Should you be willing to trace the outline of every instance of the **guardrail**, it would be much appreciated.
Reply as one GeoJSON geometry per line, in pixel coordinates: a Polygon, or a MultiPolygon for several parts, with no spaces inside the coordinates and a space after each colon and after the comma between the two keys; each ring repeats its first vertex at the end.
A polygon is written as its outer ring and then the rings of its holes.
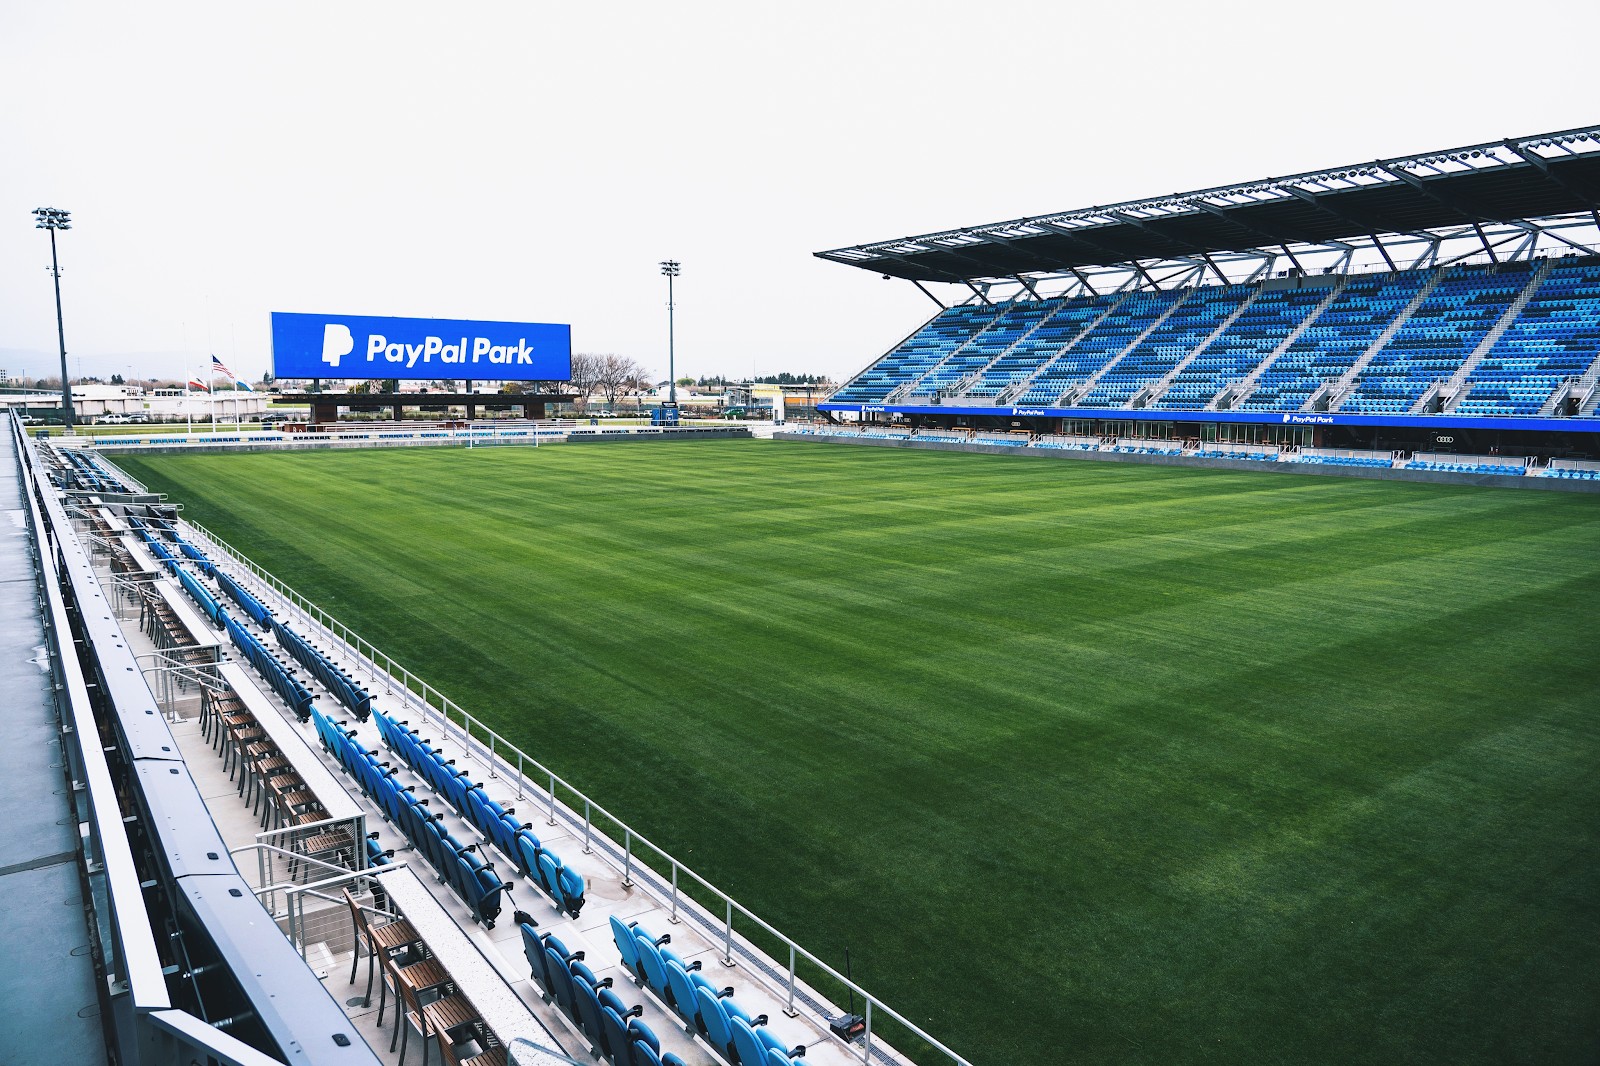
{"type": "Polygon", "coordinates": [[[692,921],[708,939],[721,940],[724,961],[732,964],[737,956],[760,972],[787,997],[786,1010],[793,1015],[800,1003],[825,1023],[837,1013],[837,1005],[848,994],[861,1000],[865,1029],[860,1047],[862,1063],[894,1063],[895,1058],[873,1043],[890,1040],[898,1052],[916,1061],[971,1066],[970,1062],[684,864],[365,639],[206,528],[185,519],[214,559],[226,557],[297,612],[304,622],[318,627],[389,696],[398,696],[426,719],[434,716],[447,737],[458,742],[496,778],[504,776],[515,781],[518,799],[528,796],[546,805],[546,822],[554,826],[563,815],[574,830],[581,831],[585,855],[598,851],[621,870],[625,887],[641,881],[670,911],[670,922],[692,921]],[[766,958],[788,960],[784,971],[765,963],[766,958]],[[803,961],[813,972],[802,976],[799,967],[803,961]]]}

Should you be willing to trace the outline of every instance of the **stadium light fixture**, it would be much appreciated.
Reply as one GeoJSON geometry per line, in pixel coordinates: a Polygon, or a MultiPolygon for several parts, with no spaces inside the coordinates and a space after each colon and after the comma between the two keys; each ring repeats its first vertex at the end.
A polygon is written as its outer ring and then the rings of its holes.
{"type": "Polygon", "coordinates": [[[673,297],[673,280],[681,274],[681,263],[676,260],[660,261],[661,273],[667,278],[669,289],[669,403],[676,406],[675,343],[675,307],[673,297]]]}
{"type": "Polygon", "coordinates": [[[71,230],[70,213],[66,210],[54,208],[40,208],[33,211],[36,221],[36,228],[49,230],[52,255],[51,271],[53,276],[58,327],[58,339],[60,355],[63,424],[67,432],[72,432],[74,421],[66,358],[59,277],[60,273],[56,245],[56,231],[71,230]]]}

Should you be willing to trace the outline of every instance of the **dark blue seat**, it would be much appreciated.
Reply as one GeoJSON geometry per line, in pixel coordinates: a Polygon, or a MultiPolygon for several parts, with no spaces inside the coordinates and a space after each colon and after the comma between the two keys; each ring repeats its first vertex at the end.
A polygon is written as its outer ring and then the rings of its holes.
{"type": "Polygon", "coordinates": [[[459,893],[472,910],[476,919],[482,922],[486,928],[492,929],[502,908],[502,895],[508,895],[511,887],[498,876],[492,864],[486,863],[468,847],[457,850],[457,861],[461,870],[459,893]]]}
{"type": "Polygon", "coordinates": [[[632,1066],[632,1055],[631,1050],[633,1041],[629,1023],[642,1012],[642,1006],[635,1005],[622,1014],[609,1005],[602,1005],[601,1014],[605,1038],[611,1061],[618,1066],[632,1066]]]}
{"type": "Polygon", "coordinates": [[[628,1034],[631,1039],[631,1050],[634,1063],[638,1066],[648,1062],[658,1062],[660,1057],[660,1041],[648,1025],[639,1018],[634,1018],[628,1022],[628,1034]]]}
{"type": "Polygon", "coordinates": [[[540,988],[542,998],[547,1004],[553,998],[551,988],[552,982],[547,969],[544,940],[532,923],[524,921],[519,923],[525,957],[530,965],[531,977],[540,988]]]}
{"type": "Polygon", "coordinates": [[[570,1017],[574,1014],[576,993],[570,968],[570,962],[573,957],[554,937],[546,936],[545,941],[545,957],[546,969],[550,979],[550,990],[556,1002],[570,1017]]]}
{"type": "Polygon", "coordinates": [[[591,1042],[593,1057],[612,1056],[603,1021],[602,1010],[595,987],[580,979],[574,979],[573,983],[579,1023],[591,1042]]]}

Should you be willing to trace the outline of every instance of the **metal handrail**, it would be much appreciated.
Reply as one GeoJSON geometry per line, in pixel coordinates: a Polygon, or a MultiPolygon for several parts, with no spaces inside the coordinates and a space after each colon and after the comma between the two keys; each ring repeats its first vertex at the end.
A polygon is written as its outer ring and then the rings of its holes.
{"type": "MultiPolygon", "coordinates": [[[[259,866],[262,862],[264,853],[271,853],[281,855],[298,863],[323,867],[336,871],[342,875],[367,873],[365,869],[355,870],[272,845],[258,842],[229,850],[229,856],[233,857],[245,852],[253,851],[257,852],[259,866]]],[[[262,886],[258,891],[265,891],[279,886],[275,884],[262,886]]],[[[305,887],[297,884],[296,887],[305,887]]]]}
{"type": "MultiPolygon", "coordinates": [[[[676,921],[680,876],[685,876],[711,894],[724,908],[725,959],[731,961],[734,914],[742,916],[789,949],[788,988],[791,1008],[795,993],[795,962],[802,957],[838,983],[863,998],[867,1028],[863,1061],[871,1061],[873,1013],[884,1014],[958,1066],[970,1066],[969,1061],[780,931],[594,801],[582,791],[527,754],[336,619],[197,522],[183,520],[210,545],[247,570],[302,615],[305,620],[319,626],[375,679],[399,680],[403,697],[420,697],[422,714],[436,711],[448,738],[453,728],[472,756],[472,746],[483,746],[474,732],[488,740],[487,764],[493,777],[497,765],[513,772],[508,756],[514,753],[519,798],[528,766],[549,782],[550,824],[554,824],[557,785],[583,802],[584,849],[588,852],[593,834],[593,816],[597,813],[623,831],[624,884],[631,879],[634,847],[641,845],[670,865],[673,917],[676,921]],[[459,727],[449,720],[452,712],[461,719],[459,727]],[[388,668],[380,675],[379,658],[388,668]],[[430,695],[439,702],[436,707],[428,701],[430,695]]],[[[577,810],[562,804],[576,822],[577,810]]],[[[706,910],[706,916],[713,925],[717,919],[706,910]]]]}

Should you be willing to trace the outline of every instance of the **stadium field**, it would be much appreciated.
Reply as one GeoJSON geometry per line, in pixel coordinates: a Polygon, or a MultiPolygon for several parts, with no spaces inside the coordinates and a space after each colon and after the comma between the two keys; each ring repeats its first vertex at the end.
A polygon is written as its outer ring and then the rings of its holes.
{"type": "Polygon", "coordinates": [[[1600,605],[1600,499],[1581,495],[792,443],[730,441],[522,449],[434,449],[118,458],[125,468],[364,635],[810,948],[837,964],[849,946],[857,979],[977,1063],[1582,1063],[1600,1047],[1600,668],[1593,625],[1600,605]]]}

